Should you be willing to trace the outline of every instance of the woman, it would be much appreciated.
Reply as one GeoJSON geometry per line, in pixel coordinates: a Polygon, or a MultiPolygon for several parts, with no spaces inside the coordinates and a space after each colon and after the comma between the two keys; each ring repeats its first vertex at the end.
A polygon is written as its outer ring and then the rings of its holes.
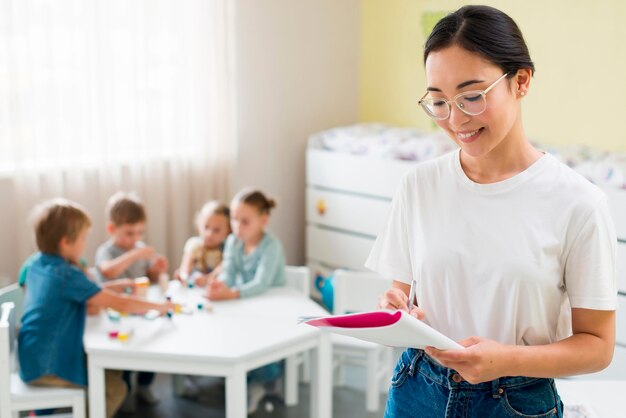
{"type": "Polygon", "coordinates": [[[616,238],[604,194],[596,187],[551,156],[536,149],[529,143],[522,126],[521,103],[530,88],[534,66],[519,28],[511,18],[497,9],[484,6],[466,6],[440,20],[425,44],[424,58],[428,88],[418,104],[459,145],[459,150],[416,166],[405,178],[396,195],[385,228],[375,243],[366,266],[394,280],[393,287],[381,297],[380,307],[407,310],[409,285],[415,278],[417,306],[410,313],[461,343],[466,349],[441,351],[429,346],[425,350],[407,349],[396,366],[387,404],[385,417],[488,416],[562,416],[562,404],[551,378],[599,371],[612,360],[615,330],[616,287],[614,267],[616,238]]]}

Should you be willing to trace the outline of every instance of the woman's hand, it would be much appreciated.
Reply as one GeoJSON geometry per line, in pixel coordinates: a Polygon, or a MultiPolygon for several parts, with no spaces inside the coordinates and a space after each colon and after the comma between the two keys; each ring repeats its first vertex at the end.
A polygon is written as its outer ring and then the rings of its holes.
{"type": "Polygon", "coordinates": [[[426,347],[425,352],[444,366],[452,369],[459,373],[468,383],[475,384],[492,380],[506,375],[507,366],[510,365],[511,360],[506,346],[495,341],[474,336],[458,342],[463,346],[467,348],[463,350],[439,350],[433,347],[426,347]]]}
{"type": "MultiPolygon", "coordinates": [[[[408,311],[408,296],[403,290],[397,287],[393,287],[384,293],[379,300],[378,309],[402,310],[409,312],[408,311]]],[[[415,306],[414,306],[409,313],[409,314],[422,321],[425,317],[425,312],[421,309],[415,306]]]]}

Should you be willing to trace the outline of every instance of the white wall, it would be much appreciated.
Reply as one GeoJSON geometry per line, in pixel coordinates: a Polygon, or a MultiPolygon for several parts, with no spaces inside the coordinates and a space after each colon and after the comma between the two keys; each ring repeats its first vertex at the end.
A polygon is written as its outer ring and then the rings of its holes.
{"type": "Polygon", "coordinates": [[[359,0],[236,0],[236,45],[238,104],[238,162],[234,182],[235,191],[244,186],[257,187],[278,200],[278,206],[272,217],[270,228],[283,242],[288,264],[302,264],[304,260],[304,209],[305,194],[304,157],[307,137],[313,133],[336,126],[356,122],[358,117],[358,77],[360,28],[359,0]]]}

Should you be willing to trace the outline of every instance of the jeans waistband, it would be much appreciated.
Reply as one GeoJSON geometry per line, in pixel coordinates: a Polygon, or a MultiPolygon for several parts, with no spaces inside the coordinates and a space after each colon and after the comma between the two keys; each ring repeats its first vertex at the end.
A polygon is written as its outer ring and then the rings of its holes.
{"type": "Polygon", "coordinates": [[[420,349],[409,348],[411,362],[409,368],[409,374],[412,375],[417,372],[437,384],[451,389],[462,390],[489,391],[496,397],[503,393],[503,390],[513,388],[526,386],[545,379],[519,376],[507,377],[503,377],[490,381],[476,384],[472,384],[462,379],[460,375],[454,370],[443,366],[420,349]]]}

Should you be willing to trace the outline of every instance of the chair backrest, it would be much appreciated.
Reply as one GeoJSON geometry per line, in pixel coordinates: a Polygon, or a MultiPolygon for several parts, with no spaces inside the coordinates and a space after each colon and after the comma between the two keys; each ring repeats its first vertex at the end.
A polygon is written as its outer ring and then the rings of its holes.
{"type": "Polygon", "coordinates": [[[1,304],[0,329],[0,417],[7,417],[11,416],[10,396],[10,377],[11,373],[10,350],[10,342],[11,338],[10,325],[10,315],[15,305],[10,300],[1,304]]]}
{"type": "Polygon", "coordinates": [[[286,285],[295,289],[299,291],[306,296],[310,296],[310,283],[311,281],[309,268],[304,266],[285,266],[286,280],[286,285]]]}
{"type": "Polygon", "coordinates": [[[16,282],[10,285],[0,289],[0,304],[4,303],[9,301],[14,303],[13,318],[11,325],[19,326],[21,323],[21,317],[23,312],[24,300],[24,291],[16,282]]]}
{"type": "Polygon", "coordinates": [[[333,314],[337,315],[351,312],[355,312],[375,310],[380,296],[392,286],[392,282],[375,273],[360,271],[338,270],[334,272],[334,285],[333,314]]]}

